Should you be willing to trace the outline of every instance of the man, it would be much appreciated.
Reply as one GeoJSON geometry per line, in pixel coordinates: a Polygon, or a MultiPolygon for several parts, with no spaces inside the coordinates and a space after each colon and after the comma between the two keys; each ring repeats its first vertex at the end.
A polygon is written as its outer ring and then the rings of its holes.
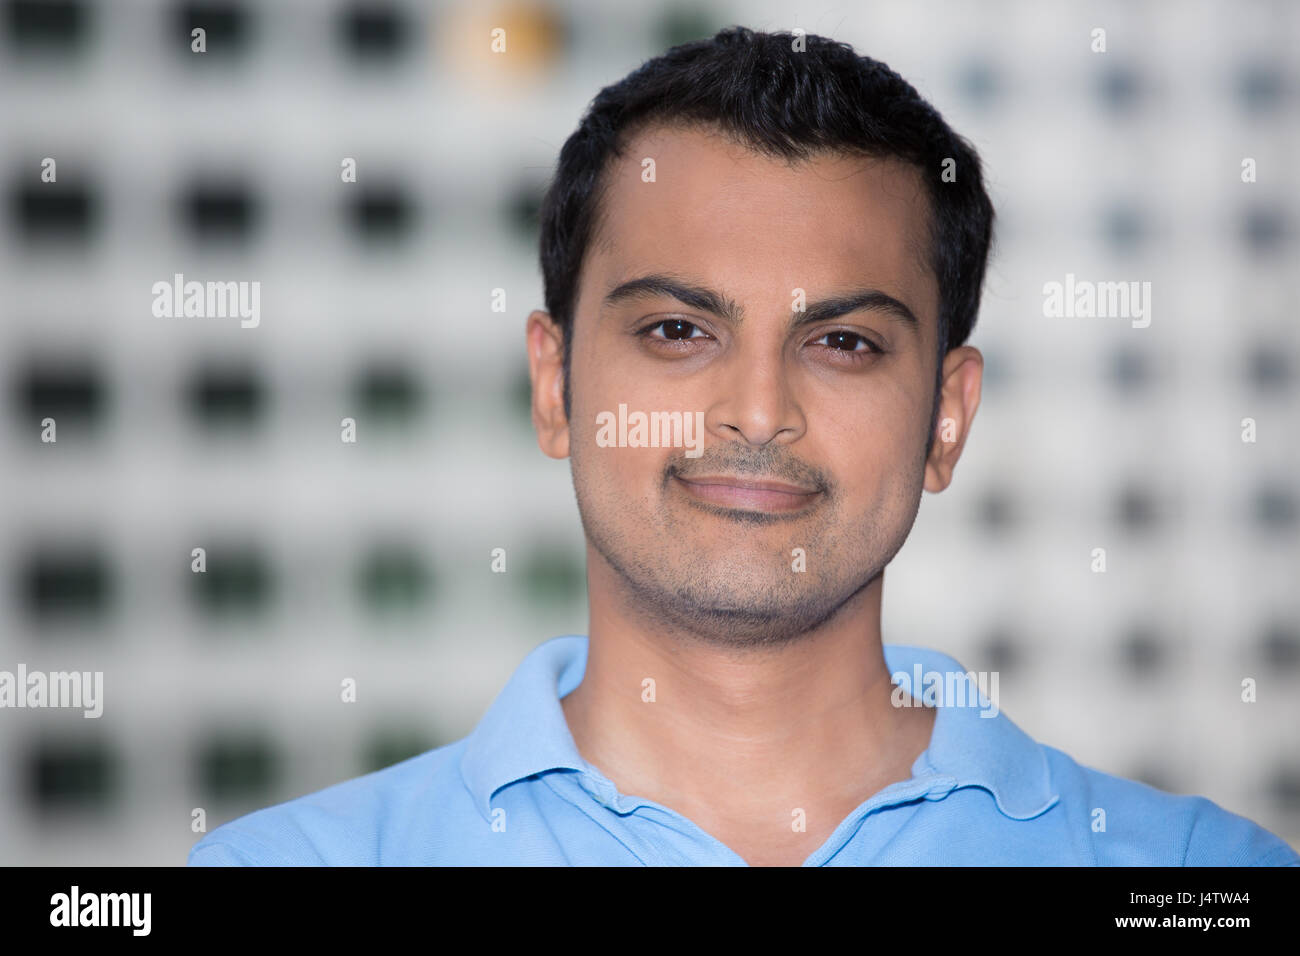
{"type": "Polygon", "coordinates": [[[936,651],[881,643],[882,574],[909,534],[922,492],[948,487],[979,404],[982,356],[965,343],[975,320],[994,218],[975,152],[897,75],[839,43],[738,29],[671,50],[600,93],[563,149],[543,207],[541,250],[547,308],[527,320],[534,424],[544,453],[569,460],[587,542],[590,635],[552,639],[530,653],[471,736],[389,768],[223,825],[194,847],[191,864],[1156,864],[1299,864],[1300,859],[1280,838],[1202,798],[1175,796],[1087,768],[1029,738],[977,691],[956,661],[936,651]],[[948,674],[943,689],[895,686],[891,674],[948,674]]]}

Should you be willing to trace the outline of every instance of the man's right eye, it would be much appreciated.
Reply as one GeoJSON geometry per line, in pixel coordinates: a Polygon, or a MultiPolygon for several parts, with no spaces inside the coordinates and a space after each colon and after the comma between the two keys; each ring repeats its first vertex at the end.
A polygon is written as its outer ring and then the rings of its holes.
{"type": "Polygon", "coordinates": [[[669,340],[685,340],[697,337],[708,337],[697,325],[681,320],[670,319],[661,321],[643,328],[639,334],[652,338],[659,338],[669,340]],[[651,334],[656,328],[665,330],[662,335],[651,334]],[[700,332],[699,336],[695,336],[693,332],[700,332]]]}

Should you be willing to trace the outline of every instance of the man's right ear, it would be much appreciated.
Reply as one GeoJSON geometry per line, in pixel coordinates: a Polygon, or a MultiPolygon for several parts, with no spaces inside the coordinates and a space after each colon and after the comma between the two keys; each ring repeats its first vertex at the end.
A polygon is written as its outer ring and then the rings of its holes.
{"type": "Polygon", "coordinates": [[[535,309],[528,317],[526,331],[532,398],[531,402],[532,420],[537,433],[539,447],[549,457],[563,459],[569,456],[569,428],[563,400],[563,333],[547,312],[535,309]]]}

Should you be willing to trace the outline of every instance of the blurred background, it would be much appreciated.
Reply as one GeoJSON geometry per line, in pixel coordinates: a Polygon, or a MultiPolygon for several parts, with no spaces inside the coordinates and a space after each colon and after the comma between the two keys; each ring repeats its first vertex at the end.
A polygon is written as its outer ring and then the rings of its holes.
{"type": "Polygon", "coordinates": [[[542,303],[535,212],[559,150],[595,92],[666,48],[733,24],[828,35],[889,64],[917,87],[982,154],[1000,224],[974,344],[987,357],[983,402],[952,488],[924,498],[913,535],[886,575],[885,640],[940,648],[971,669],[1000,671],[1001,709],[1032,735],[1099,769],[1214,800],[1300,845],[1300,339],[1295,156],[1300,155],[1300,6],[1289,2],[1087,3],[695,3],[0,0],[0,671],[103,671],[103,717],[65,709],[0,709],[0,864],[183,864],[201,808],[207,828],[464,737],[531,647],[587,628],[582,536],[567,466],[540,453],[529,420],[524,318],[542,303]],[[1152,283],[1150,327],[1119,318],[1045,318],[1043,285],[1078,279],[1152,283]],[[260,282],[260,324],[244,329],[238,317],[155,317],[152,287],[189,280],[260,282]],[[207,572],[191,572],[192,549],[206,549],[207,572]],[[493,28],[506,29],[506,53],[490,50],[493,28]],[[494,548],[506,549],[506,574],[491,571],[494,548]],[[1106,573],[1093,572],[1093,548],[1106,549],[1106,573]],[[347,417],[357,421],[355,444],[339,437],[347,417]],[[43,418],[55,419],[57,441],[42,441],[43,418]],[[1244,679],[1256,680],[1257,701],[1242,703],[1244,679]]]}

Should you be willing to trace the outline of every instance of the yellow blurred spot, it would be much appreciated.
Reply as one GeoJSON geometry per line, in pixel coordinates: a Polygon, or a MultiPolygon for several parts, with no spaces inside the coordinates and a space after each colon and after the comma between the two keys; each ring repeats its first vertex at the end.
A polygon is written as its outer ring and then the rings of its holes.
{"type": "Polygon", "coordinates": [[[476,80],[491,81],[495,78],[505,77],[512,81],[540,76],[554,68],[563,47],[563,27],[559,16],[549,5],[537,3],[505,3],[501,4],[467,4],[435,23],[440,33],[439,46],[445,59],[460,72],[476,80]],[[493,52],[503,46],[505,52],[493,52]]]}

